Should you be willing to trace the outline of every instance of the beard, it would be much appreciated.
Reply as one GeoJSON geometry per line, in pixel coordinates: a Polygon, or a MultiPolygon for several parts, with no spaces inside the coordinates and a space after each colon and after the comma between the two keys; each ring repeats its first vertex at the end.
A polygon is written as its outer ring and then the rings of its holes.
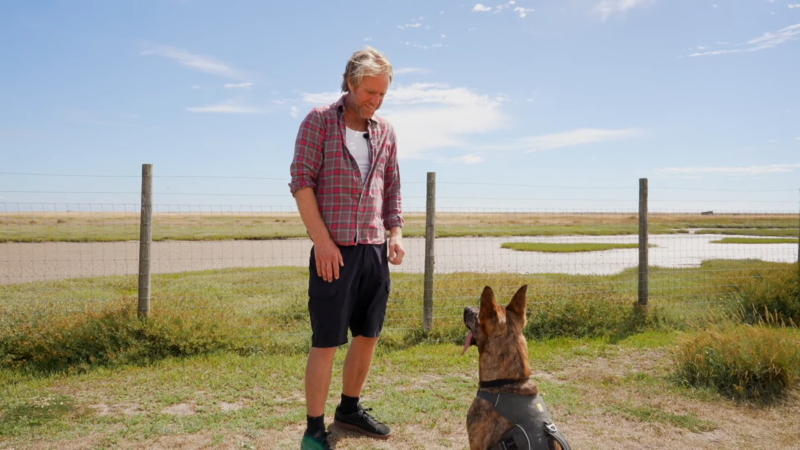
{"type": "Polygon", "coordinates": [[[357,111],[360,117],[365,119],[369,119],[373,116],[377,109],[377,108],[373,109],[363,105],[359,105],[357,108],[357,111]]]}

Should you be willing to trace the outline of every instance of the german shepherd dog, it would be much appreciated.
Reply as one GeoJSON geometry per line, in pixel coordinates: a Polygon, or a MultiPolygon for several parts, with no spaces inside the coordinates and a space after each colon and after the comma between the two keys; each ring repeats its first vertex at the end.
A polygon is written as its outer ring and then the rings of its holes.
{"type": "Polygon", "coordinates": [[[529,379],[531,374],[526,341],[523,335],[523,329],[526,323],[526,285],[520,288],[506,307],[498,306],[492,288],[484,287],[479,308],[467,307],[464,312],[464,322],[469,331],[465,339],[464,354],[472,344],[478,346],[480,389],[468,412],[467,419],[467,428],[471,450],[570,450],[569,445],[563,435],[555,427],[538,392],[537,385],[529,379]]]}

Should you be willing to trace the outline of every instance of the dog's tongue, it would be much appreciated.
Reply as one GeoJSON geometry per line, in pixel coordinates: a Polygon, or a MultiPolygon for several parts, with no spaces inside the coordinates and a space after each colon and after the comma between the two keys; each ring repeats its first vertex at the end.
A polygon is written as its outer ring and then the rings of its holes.
{"type": "Polygon", "coordinates": [[[471,331],[469,331],[466,336],[465,338],[464,349],[463,347],[462,355],[466,353],[469,348],[472,341],[473,336],[471,331]]]}

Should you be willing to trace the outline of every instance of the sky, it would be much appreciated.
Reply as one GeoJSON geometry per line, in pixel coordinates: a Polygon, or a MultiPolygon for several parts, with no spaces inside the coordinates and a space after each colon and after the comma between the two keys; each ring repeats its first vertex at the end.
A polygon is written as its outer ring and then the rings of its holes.
{"type": "Polygon", "coordinates": [[[58,1],[0,3],[0,208],[41,208],[46,204],[107,204],[119,209],[139,202],[141,164],[154,164],[154,203],[178,208],[202,205],[249,208],[291,208],[294,204],[287,185],[298,125],[311,108],[336,101],[345,65],[351,53],[368,45],[387,54],[396,74],[379,115],[391,121],[397,133],[404,203],[409,211],[424,207],[426,172],[436,172],[439,209],[637,210],[639,178],[648,178],[651,210],[798,211],[800,185],[800,0],[519,0],[502,3],[450,1],[301,1],[293,2],[180,0],[58,1]]]}

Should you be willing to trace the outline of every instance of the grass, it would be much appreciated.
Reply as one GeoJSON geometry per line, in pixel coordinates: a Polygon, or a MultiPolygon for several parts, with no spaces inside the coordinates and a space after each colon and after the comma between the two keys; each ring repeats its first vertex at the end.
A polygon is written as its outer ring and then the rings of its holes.
{"type": "MultiPolygon", "coordinates": [[[[9,447],[154,448],[223,446],[241,448],[285,448],[297,446],[304,421],[303,386],[304,354],[256,354],[244,356],[229,352],[159,360],[146,365],[124,365],[71,374],[28,374],[0,368],[0,446],[9,447]]],[[[798,428],[790,418],[792,407],[772,407],[782,421],[760,416],[759,410],[733,408],[724,397],[704,394],[702,389],[673,384],[670,364],[659,363],[682,336],[675,332],[645,332],[617,341],[606,338],[561,338],[527,343],[535,378],[559,428],[565,431],[574,448],[589,448],[609,427],[617,431],[602,438],[607,446],[624,446],[625,442],[656,448],[666,433],[674,443],[684,442],[687,449],[699,433],[722,429],[722,434],[739,438],[741,443],[760,437],[791,443],[798,428]]],[[[391,424],[396,435],[388,446],[348,433],[334,431],[334,444],[341,449],[384,448],[466,448],[464,418],[474,395],[477,382],[477,351],[473,348],[463,357],[457,342],[427,343],[400,349],[379,349],[362,399],[383,420],[391,424]]],[[[327,413],[331,416],[341,388],[341,369],[345,352],[337,352],[327,413]]]]}
{"type": "Polygon", "coordinates": [[[695,230],[694,234],[712,234],[735,235],[760,236],[771,237],[797,237],[799,233],[798,229],[793,227],[788,228],[776,229],[746,228],[714,229],[705,229],[695,230]]]}
{"type": "MultiPolygon", "coordinates": [[[[437,276],[434,333],[421,333],[421,276],[396,273],[388,318],[364,400],[398,431],[392,448],[464,448],[463,420],[477,384],[477,351],[459,356],[465,330],[460,318],[464,305],[476,305],[481,287],[491,284],[503,304],[520,284],[529,284],[528,346],[535,377],[559,426],[583,449],[610,427],[640,444],[658,447],[660,429],[677,439],[690,439],[673,430],[702,433],[723,428],[723,435],[741,435],[740,445],[757,435],[791,443],[800,427],[727,404],[729,398],[772,404],[779,416],[789,417],[793,410],[787,392],[797,386],[799,335],[793,328],[735,325],[745,319],[729,312],[749,298],[783,296],[772,287],[796,278],[797,265],[746,261],[707,261],[698,269],[651,268],[652,301],[648,316],[636,315],[635,269],[611,276],[487,274],[454,274],[437,276]],[[711,353],[721,355],[687,371],[685,362],[711,353]],[[728,379],[694,376],[708,374],[728,374],[728,379]],[[668,359],[672,349],[684,359],[668,359]],[[719,312],[709,321],[708,307],[719,312]],[[737,287],[749,279],[755,286],[737,287]]],[[[203,446],[235,446],[241,448],[295,446],[305,412],[302,400],[302,381],[308,341],[305,289],[306,270],[278,267],[274,269],[237,269],[153,276],[153,317],[143,322],[132,312],[136,299],[134,277],[110,277],[0,286],[0,312],[9,325],[0,330],[0,446],[146,447],[203,446]]],[[[353,435],[336,433],[336,448],[353,449],[372,445],[353,435]]],[[[330,407],[338,397],[344,352],[337,353],[330,407]]]]}
{"type": "Polygon", "coordinates": [[[678,428],[682,428],[694,433],[700,433],[712,431],[719,427],[715,422],[702,419],[693,414],[677,414],[668,412],[648,404],[641,405],[629,404],[618,404],[609,408],[609,412],[621,415],[635,421],[647,423],[658,423],[678,428]]]}
{"type": "Polygon", "coordinates": [[[775,244],[798,243],[798,239],[760,238],[722,238],[724,239],[710,241],[711,243],[734,244],[775,244]]]}
{"type": "Polygon", "coordinates": [[[748,277],[743,279],[731,288],[736,302],[740,304],[738,315],[743,323],[754,325],[765,322],[781,325],[800,325],[800,271],[790,270],[764,273],[755,269],[748,277]]]}
{"type": "MultiPolygon", "coordinates": [[[[224,350],[240,353],[303,353],[310,347],[307,308],[307,268],[281,267],[273,268],[229,269],[152,276],[151,319],[143,323],[136,318],[136,276],[85,278],[0,286],[0,366],[50,371],[82,371],[97,365],[116,365],[224,350]]],[[[509,299],[519,286],[528,283],[529,315],[528,337],[575,336],[622,336],[645,329],[680,328],[705,316],[708,307],[715,308],[741,304],[744,292],[736,287],[754,276],[769,279],[775,274],[794,273],[794,265],[756,261],[705,261],[699,269],[650,268],[651,310],[645,321],[631,312],[638,295],[636,268],[608,276],[552,274],[493,274],[459,273],[436,276],[434,334],[421,333],[423,280],[422,274],[394,274],[383,345],[389,348],[402,348],[426,341],[463,339],[463,307],[477,304],[483,286],[492,286],[500,299],[509,299]]]]}
{"type": "MultiPolygon", "coordinates": [[[[481,212],[469,213],[441,212],[437,215],[437,237],[484,236],[638,235],[638,215],[628,213],[593,213],[481,212]]],[[[254,240],[299,238],[307,236],[298,214],[253,207],[253,211],[205,212],[169,212],[169,207],[163,207],[153,215],[153,240],[254,240]]],[[[0,242],[107,242],[133,240],[139,239],[139,214],[134,211],[92,212],[5,212],[0,218],[0,242]]],[[[793,215],[724,215],[702,216],[695,214],[667,214],[651,213],[649,217],[651,234],[687,233],[689,228],[702,228],[709,232],[739,234],[764,233],[776,236],[797,236],[797,217],[793,215]]],[[[425,229],[425,214],[407,212],[404,236],[423,236],[425,229]]]]}
{"type": "Polygon", "coordinates": [[[800,334],[796,329],[770,326],[763,322],[754,326],[725,324],[703,331],[683,340],[674,353],[674,360],[677,368],[676,376],[680,382],[693,387],[711,387],[727,397],[742,401],[754,401],[764,403],[771,403],[784,398],[791,391],[797,388],[800,377],[800,334]]]}
{"type": "Polygon", "coordinates": [[[616,249],[635,249],[639,247],[637,243],[628,244],[624,243],[540,243],[515,242],[511,243],[503,243],[501,247],[518,251],[530,251],[556,253],[568,253],[583,252],[602,251],[616,249]]]}

